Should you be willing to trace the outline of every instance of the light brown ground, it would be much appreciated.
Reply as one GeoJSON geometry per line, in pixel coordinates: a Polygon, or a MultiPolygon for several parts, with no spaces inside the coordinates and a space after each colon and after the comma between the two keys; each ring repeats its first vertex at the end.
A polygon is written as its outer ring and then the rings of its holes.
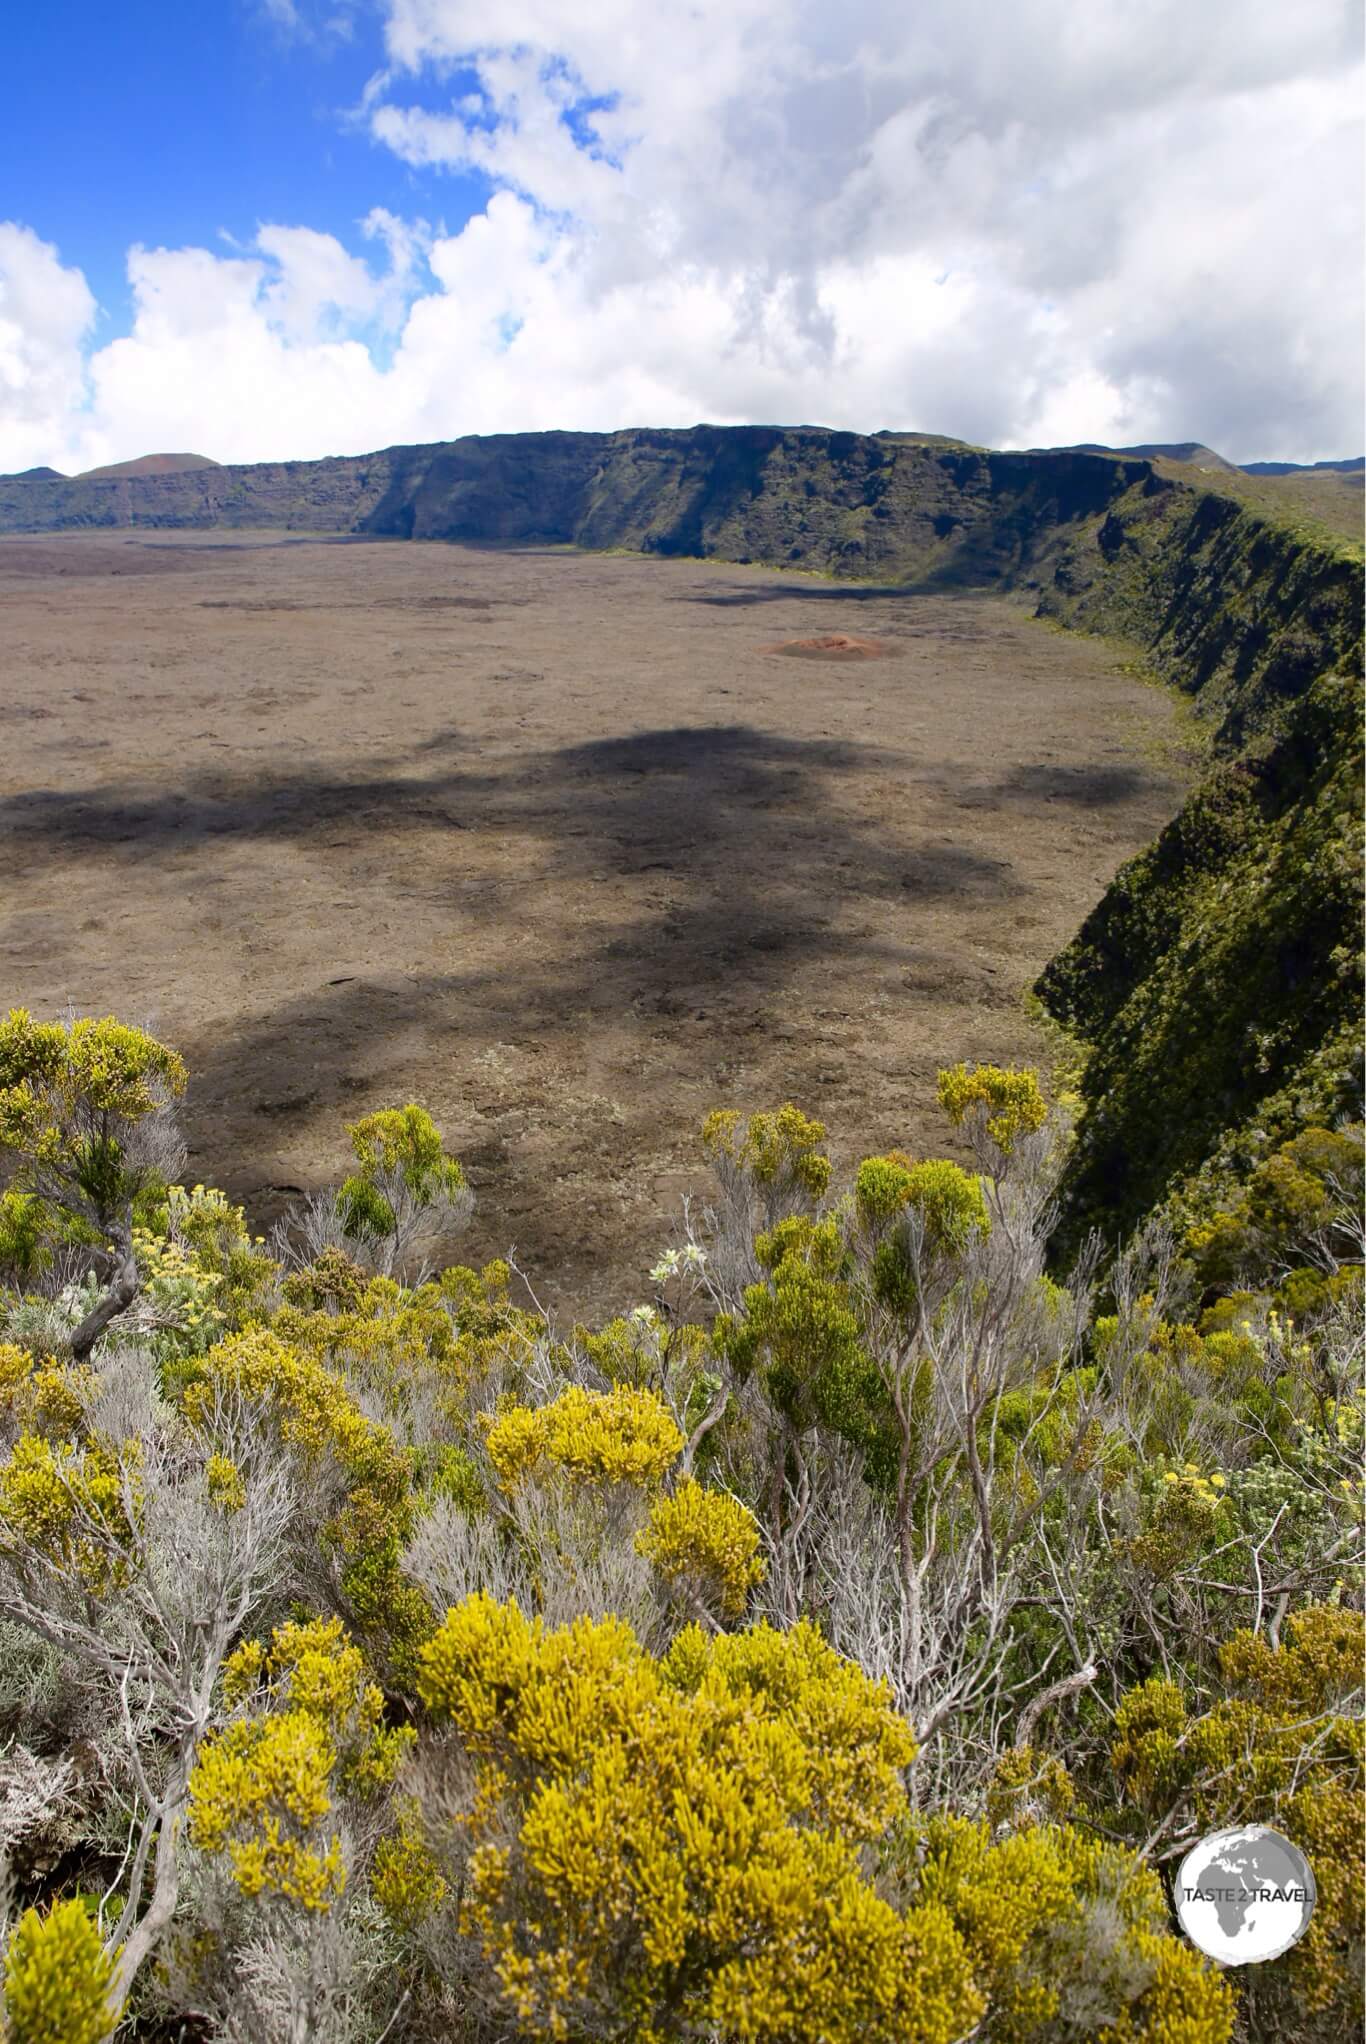
{"type": "Polygon", "coordinates": [[[1000,599],[898,597],[794,575],[691,561],[254,536],[134,534],[0,540],[0,1002],[146,1021],[186,1054],[192,1175],[227,1186],[264,1226],[303,1188],[337,1180],[346,1161],[345,1119],[414,1096],[430,1108],[468,1169],[480,1206],[459,1255],[478,1260],[514,1245],[548,1303],[594,1315],[635,1303],[684,1189],[706,1185],[695,1133],[710,1107],[799,1104],[827,1120],[837,1163],[892,1145],[949,1150],[933,1101],[936,1068],[955,1059],[1022,1060],[1040,1054],[1019,995],[1079,923],[1123,858],[1147,842],[1179,803],[1178,778],[1152,763],[1172,716],[1164,695],[1126,676],[1106,645],[1050,630],[1000,599]],[[830,664],[764,657],[765,645],[841,633],[881,640],[895,657],[830,664]]]}

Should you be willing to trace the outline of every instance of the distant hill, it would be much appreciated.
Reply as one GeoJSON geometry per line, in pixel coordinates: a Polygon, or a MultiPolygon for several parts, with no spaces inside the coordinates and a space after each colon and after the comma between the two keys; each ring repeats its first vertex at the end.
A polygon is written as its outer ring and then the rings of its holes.
{"type": "Polygon", "coordinates": [[[0,475],[0,482],[58,480],[67,480],[63,473],[49,466],[36,466],[24,471],[0,475]]]}
{"type": "Polygon", "coordinates": [[[1311,464],[1271,461],[1240,464],[1244,473],[1262,476],[1280,476],[1294,474],[1310,474],[1327,471],[1360,475],[1366,467],[1366,457],[1359,456],[1354,458],[1323,460],[1311,464]]]}
{"type": "Polygon", "coordinates": [[[1202,443],[1187,442],[1183,443],[1146,443],[1121,447],[1109,447],[1099,443],[1080,443],[1068,449],[1034,450],[1053,452],[1082,452],[1148,459],[1162,459],[1230,473],[1236,466],[1202,443]]]}
{"type": "MultiPolygon", "coordinates": [[[[82,472],[78,479],[85,480],[176,474],[220,467],[219,463],[210,458],[190,453],[163,452],[151,454],[82,472]]],[[[31,472],[55,475],[54,470],[31,472]]]]}
{"type": "Polygon", "coordinates": [[[1203,443],[1182,443],[1148,443],[1112,448],[1099,443],[1082,443],[1065,450],[1030,450],[1037,452],[1083,452],[1170,461],[1202,469],[1261,477],[1307,476],[1326,473],[1357,477],[1366,469],[1366,457],[1323,460],[1312,463],[1269,461],[1234,464],[1203,443]]]}

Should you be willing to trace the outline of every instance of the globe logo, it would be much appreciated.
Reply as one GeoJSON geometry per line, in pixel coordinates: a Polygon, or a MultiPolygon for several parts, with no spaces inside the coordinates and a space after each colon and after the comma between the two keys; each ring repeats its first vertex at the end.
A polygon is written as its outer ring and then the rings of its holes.
{"type": "Polygon", "coordinates": [[[1316,1903],[1316,1886],[1307,1859],[1288,1839],[1266,1826],[1255,1824],[1210,1834],[1185,1854],[1176,1878],[1175,1905],[1179,1921],[1188,1938],[1203,1954],[1228,1967],[1265,1963],[1292,1948],[1307,1930],[1316,1903]]]}

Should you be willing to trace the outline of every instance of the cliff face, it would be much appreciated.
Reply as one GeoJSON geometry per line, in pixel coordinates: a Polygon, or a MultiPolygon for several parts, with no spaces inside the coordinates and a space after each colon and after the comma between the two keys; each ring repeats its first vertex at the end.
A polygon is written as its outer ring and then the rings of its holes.
{"type": "Polygon", "coordinates": [[[1219,750],[1228,753],[1265,727],[1319,675],[1349,656],[1362,634],[1361,566],[1348,550],[1331,539],[1275,523],[1217,492],[1153,486],[1147,478],[1114,499],[1096,530],[1069,536],[1039,608],[1069,624],[1133,637],[1146,648],[1159,672],[1198,699],[1201,713],[1216,725],[1219,750]]]}
{"type": "Polygon", "coordinates": [[[437,450],[430,448],[391,448],[370,456],[204,469],[116,478],[0,478],[0,532],[46,532],[101,528],[274,528],[343,532],[365,529],[366,520],[394,494],[403,495],[437,450]]]}
{"type": "Polygon", "coordinates": [[[1076,938],[1042,976],[1039,993],[1092,1047],[1076,1156],[1065,1192],[1064,1233],[1098,1223],[1113,1237],[1164,1196],[1203,1198],[1295,1127],[1357,1111],[1356,1063],[1361,576],[1350,548],[1252,509],[1225,485],[1176,479],[1152,460],[1087,450],[1000,454],[906,434],[869,437],[812,428],[702,428],[490,436],[353,457],[112,479],[0,478],[0,533],[118,526],[275,528],[433,540],[561,543],[789,565],[917,589],[980,585],[1026,590],[1058,622],[1135,639],[1216,727],[1214,771],[1152,848],[1121,871],[1076,938]]]}
{"type": "Polygon", "coordinates": [[[497,435],[321,461],[230,467],[169,475],[0,482],[0,533],[129,526],[279,528],[454,541],[566,543],[791,564],[843,574],[936,582],[1011,583],[1026,577],[1066,529],[1096,518],[1137,481],[1156,485],[1150,465],[1091,453],[997,454],[904,438],[875,438],[806,428],[707,428],[497,435]]]}
{"type": "Polygon", "coordinates": [[[413,495],[410,520],[401,506],[391,527],[421,538],[534,540],[801,566],[850,575],[967,582],[1015,581],[1064,525],[1100,514],[1147,466],[1094,455],[1009,455],[809,429],[701,427],[687,430],[505,436],[457,441],[437,452],[413,495]]]}
{"type": "Polygon", "coordinates": [[[1037,987],[1048,1008],[1093,1046],[1082,1084],[1085,1108],[1065,1190],[1063,1230],[1070,1240],[1097,1224],[1112,1238],[1128,1231],[1157,1203],[1171,1195],[1179,1212],[1200,1213],[1279,1142],[1306,1127],[1360,1119],[1361,712],[1359,671],[1317,677],[1278,724],[1208,776],[1151,848],[1123,867],[1072,943],[1052,962],[1037,987]]]}
{"type": "Polygon", "coordinates": [[[1096,529],[1093,550],[1069,539],[1040,607],[1071,624],[1127,634],[1146,647],[1159,671],[1189,693],[1214,725],[1214,768],[1153,846],[1122,868],[1071,945],[1054,959],[1037,986],[1046,1006],[1093,1046],[1082,1086],[1085,1108],[1063,1202],[1064,1236],[1098,1224],[1113,1238],[1167,1197],[1178,1215],[1202,1212],[1277,1143],[1306,1126],[1360,1118],[1362,618],[1361,565],[1343,547],[1277,526],[1218,495],[1175,491],[1156,498],[1139,487],[1116,501],[1096,529]]]}

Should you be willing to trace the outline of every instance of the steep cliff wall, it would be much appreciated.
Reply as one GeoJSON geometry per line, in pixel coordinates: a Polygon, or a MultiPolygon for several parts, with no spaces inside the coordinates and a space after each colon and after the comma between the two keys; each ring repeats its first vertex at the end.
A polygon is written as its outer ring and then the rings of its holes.
{"type": "Polygon", "coordinates": [[[436,450],[432,447],[397,447],[366,456],[214,468],[164,474],[107,478],[0,478],[0,532],[40,532],[106,528],[277,528],[340,532],[359,530],[384,506],[408,496],[436,450]]]}
{"type": "Polygon", "coordinates": [[[1213,489],[1157,487],[1149,476],[1115,498],[1098,527],[1067,538],[1050,585],[1041,593],[1040,610],[1075,626],[1132,637],[1146,648],[1160,673],[1199,699],[1200,712],[1217,726],[1217,745],[1226,753],[1243,743],[1360,643],[1362,628],[1361,563],[1354,550],[1332,537],[1274,522],[1213,489]]]}
{"type": "Polygon", "coordinates": [[[1139,487],[1116,502],[1096,531],[1093,552],[1070,541],[1039,607],[1079,626],[1123,632],[1146,646],[1158,670],[1192,695],[1214,726],[1214,768],[1153,846],[1121,870],[1073,942],[1050,965],[1037,986],[1046,1006],[1093,1046],[1082,1087],[1086,1106],[1064,1196],[1063,1237],[1097,1224],[1114,1237],[1168,1197],[1178,1215],[1202,1212],[1278,1142],[1308,1125],[1360,1118],[1362,645],[1362,570],[1351,549],[1273,525],[1218,495],[1175,492],[1156,498],[1139,487]]]}
{"type": "Polygon", "coordinates": [[[1088,453],[1000,454],[943,444],[804,428],[706,426],[683,430],[495,435],[353,457],[114,479],[13,480],[0,483],[0,531],[52,531],[97,526],[281,528],[479,542],[541,541],[791,564],[840,574],[913,580],[1009,584],[1025,577],[1071,528],[1095,520],[1138,479],[1161,491],[1149,464],[1088,453]]]}
{"type": "Polygon", "coordinates": [[[1210,774],[1153,846],[1122,869],[1071,945],[1052,962],[1037,988],[1048,1007],[1093,1046],[1082,1084],[1086,1107],[1065,1191],[1064,1237],[1072,1239],[1092,1224],[1117,1237],[1170,1194],[1181,1211],[1202,1212],[1279,1142],[1304,1127],[1360,1118],[1361,701],[1359,672],[1318,677],[1271,732],[1210,774]]]}
{"type": "Polygon", "coordinates": [[[503,436],[457,441],[438,451],[416,489],[408,531],[420,538],[540,540],[802,566],[852,576],[977,583],[1015,581],[1068,526],[1100,516],[1150,465],[1087,454],[1012,455],[811,429],[701,427],[687,430],[503,436]]]}

